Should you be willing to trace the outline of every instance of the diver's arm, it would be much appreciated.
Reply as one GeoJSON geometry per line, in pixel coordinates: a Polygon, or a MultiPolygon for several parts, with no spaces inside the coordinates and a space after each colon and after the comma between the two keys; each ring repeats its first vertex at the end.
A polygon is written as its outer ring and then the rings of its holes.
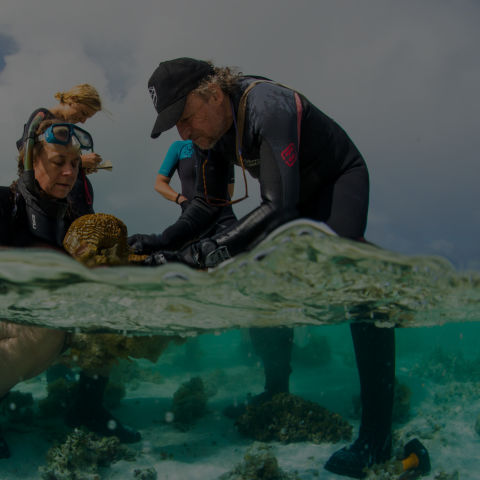
{"type": "Polygon", "coordinates": [[[211,153],[202,164],[197,172],[196,187],[196,195],[190,202],[177,221],[163,232],[160,239],[161,246],[159,249],[177,250],[194,241],[207,232],[216,222],[221,212],[221,206],[217,205],[215,199],[226,199],[228,194],[227,189],[229,178],[230,163],[220,154],[211,153]],[[208,195],[209,201],[205,200],[208,195]]]}
{"type": "Polygon", "coordinates": [[[159,193],[166,199],[180,204],[188,199],[178,192],[175,191],[170,185],[171,177],[166,176],[161,174],[157,174],[156,180],[155,182],[154,189],[159,193]]]}
{"type": "Polygon", "coordinates": [[[280,162],[275,156],[273,150],[267,141],[263,141],[260,150],[260,190],[262,202],[260,206],[255,209],[230,227],[211,238],[220,246],[226,246],[232,256],[255,245],[278,226],[296,217],[297,213],[296,208],[297,201],[298,165],[289,170],[285,170],[280,162]]]}

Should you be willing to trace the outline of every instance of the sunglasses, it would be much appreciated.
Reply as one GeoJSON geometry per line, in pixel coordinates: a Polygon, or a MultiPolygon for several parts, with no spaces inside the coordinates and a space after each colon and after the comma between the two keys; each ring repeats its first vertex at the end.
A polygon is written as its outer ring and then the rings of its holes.
{"type": "Polygon", "coordinates": [[[44,139],[47,143],[64,145],[77,144],[82,149],[93,150],[93,140],[89,132],[71,123],[60,123],[51,125],[43,134],[39,136],[39,139],[44,139]]]}

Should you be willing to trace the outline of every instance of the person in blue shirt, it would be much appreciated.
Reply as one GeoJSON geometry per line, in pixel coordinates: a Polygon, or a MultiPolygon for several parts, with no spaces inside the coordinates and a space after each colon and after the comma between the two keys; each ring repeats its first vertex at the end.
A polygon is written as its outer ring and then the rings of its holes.
{"type": "MultiPolygon", "coordinates": [[[[154,189],[166,199],[179,204],[183,213],[196,194],[196,188],[197,176],[204,156],[201,151],[195,148],[192,141],[188,140],[184,141],[176,141],[170,146],[157,174],[154,189]],[[177,192],[172,188],[170,184],[175,172],[177,172],[181,183],[181,192],[177,192]]],[[[214,231],[218,231],[236,221],[236,217],[234,213],[231,205],[226,205],[216,223],[214,231]]],[[[231,198],[233,196],[234,186],[234,171],[232,167],[230,174],[230,178],[228,186],[228,191],[231,198]]]]}

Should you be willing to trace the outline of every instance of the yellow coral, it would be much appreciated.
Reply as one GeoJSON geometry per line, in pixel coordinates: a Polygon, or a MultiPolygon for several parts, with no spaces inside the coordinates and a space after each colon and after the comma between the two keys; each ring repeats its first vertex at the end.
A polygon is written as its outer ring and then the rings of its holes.
{"type": "MultiPolygon", "coordinates": [[[[124,265],[141,262],[146,256],[134,255],[127,242],[127,228],[124,223],[113,215],[101,213],[84,215],[75,220],[70,227],[64,239],[63,245],[66,251],[74,258],[86,266],[91,267],[110,265],[124,265]]],[[[177,343],[183,343],[182,338],[169,336],[129,337],[118,334],[75,334],[71,336],[70,351],[64,358],[65,363],[75,363],[82,368],[91,372],[107,369],[117,362],[117,358],[145,358],[155,363],[172,339],[177,343]]]]}

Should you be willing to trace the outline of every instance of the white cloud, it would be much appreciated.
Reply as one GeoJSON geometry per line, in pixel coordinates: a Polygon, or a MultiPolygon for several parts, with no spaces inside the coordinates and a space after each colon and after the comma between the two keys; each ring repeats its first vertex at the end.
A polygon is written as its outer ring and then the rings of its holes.
{"type": "Polygon", "coordinates": [[[112,0],[73,2],[54,0],[3,0],[0,22],[0,33],[14,38],[19,51],[5,57],[5,68],[0,73],[0,140],[2,147],[1,184],[8,184],[15,174],[15,142],[29,113],[36,107],[54,105],[54,92],[86,81],[98,88],[112,117],[100,113],[85,125],[94,134],[97,150],[115,163],[112,174],[98,173],[91,179],[96,189],[96,210],[111,210],[126,222],[130,230],[161,231],[179,212],[153,192],[154,176],[170,142],[176,138],[174,131],[155,141],[148,138],[156,115],[146,89],[147,79],[161,60],[182,56],[209,58],[221,65],[238,65],[243,72],[266,75],[297,88],[345,127],[369,163],[372,187],[371,240],[381,244],[397,238],[402,248],[423,250],[438,237],[450,242],[454,251],[459,248],[457,232],[478,240],[480,225],[472,207],[480,202],[478,185],[480,140],[478,135],[480,67],[478,56],[480,6],[475,2],[452,3],[446,0],[405,1],[369,0],[360,3],[343,0],[307,0],[296,2],[294,9],[290,0],[253,1],[209,0],[198,2],[179,0],[173,2],[112,0]],[[459,225],[446,236],[436,235],[447,216],[459,225]],[[386,219],[382,228],[377,220],[386,219]]]}

